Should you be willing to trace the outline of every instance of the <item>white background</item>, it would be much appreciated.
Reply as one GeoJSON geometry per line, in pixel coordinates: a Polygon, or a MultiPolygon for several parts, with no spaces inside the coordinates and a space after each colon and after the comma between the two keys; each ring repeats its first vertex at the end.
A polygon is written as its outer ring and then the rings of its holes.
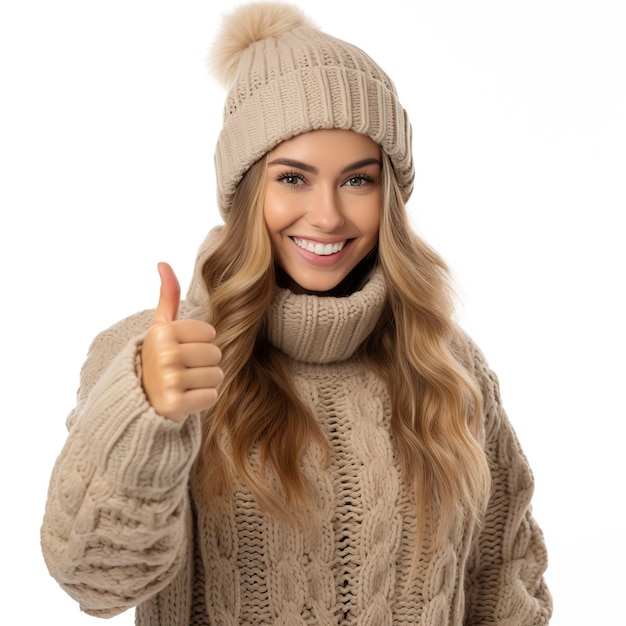
{"type": "MultiPolygon", "coordinates": [[[[534,511],[544,530],[551,558],[547,578],[555,600],[554,626],[626,624],[623,608],[625,547],[622,505],[625,472],[622,434],[625,417],[624,232],[626,153],[626,23],[619,0],[430,1],[301,2],[323,30],[364,47],[391,75],[414,125],[417,187],[409,207],[415,228],[449,261],[459,292],[459,319],[479,343],[501,380],[504,402],[535,473],[537,485],[534,511]]],[[[99,624],[82,613],[47,574],[40,552],[39,533],[50,469],[65,437],[64,418],[73,405],[79,370],[93,335],[121,317],[156,304],[158,288],[157,261],[169,260],[186,288],[197,248],[205,232],[219,221],[214,203],[213,150],[220,124],[224,92],[208,75],[204,58],[222,14],[236,2],[117,0],[6,0],[0,7],[0,180],[2,292],[2,434],[0,446],[2,509],[2,607],[18,623],[99,624]]],[[[116,624],[132,624],[131,612],[112,620],[116,624]]]]}

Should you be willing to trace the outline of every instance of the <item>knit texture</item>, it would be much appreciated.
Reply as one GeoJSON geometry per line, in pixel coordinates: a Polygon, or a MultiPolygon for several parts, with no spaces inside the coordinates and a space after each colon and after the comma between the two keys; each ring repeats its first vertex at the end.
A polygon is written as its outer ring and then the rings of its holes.
{"type": "Polygon", "coordinates": [[[223,216],[227,217],[236,187],[249,167],[282,141],[306,132],[319,129],[344,129],[367,135],[390,156],[404,200],[408,200],[413,187],[412,131],[406,112],[400,104],[395,86],[385,72],[360,48],[324,33],[315,27],[293,6],[273,3],[253,3],[239,8],[227,16],[213,49],[213,65],[220,77],[226,75],[228,91],[224,108],[224,123],[217,142],[215,157],[219,208],[223,216]]]}
{"type": "MultiPolygon", "coordinates": [[[[264,514],[243,484],[199,507],[200,498],[190,497],[189,472],[200,442],[198,415],[178,425],[155,414],[142,394],[136,355],[153,312],[140,313],[106,331],[95,340],[83,369],[77,407],[70,416],[68,440],[54,468],[42,531],[42,546],[50,572],[90,615],[110,616],[137,605],[137,623],[142,626],[331,624],[373,626],[420,623],[429,626],[496,624],[510,626],[548,624],[552,604],[543,577],[547,558],[542,536],[529,510],[533,484],[530,469],[501,404],[496,378],[473,343],[463,338],[456,351],[481,385],[485,402],[484,443],[492,474],[493,493],[482,525],[466,522],[435,552],[427,540],[412,581],[408,579],[415,545],[415,509],[398,465],[390,431],[390,401],[385,384],[354,353],[370,332],[384,305],[385,285],[376,271],[364,289],[346,298],[316,298],[278,289],[269,318],[270,340],[290,357],[294,379],[303,400],[309,405],[330,445],[330,461],[324,466],[319,449],[310,446],[300,466],[314,493],[306,525],[293,525],[264,514]]],[[[203,319],[205,308],[186,301],[180,315],[203,319]]],[[[259,465],[254,450],[251,464],[259,465]]]]}

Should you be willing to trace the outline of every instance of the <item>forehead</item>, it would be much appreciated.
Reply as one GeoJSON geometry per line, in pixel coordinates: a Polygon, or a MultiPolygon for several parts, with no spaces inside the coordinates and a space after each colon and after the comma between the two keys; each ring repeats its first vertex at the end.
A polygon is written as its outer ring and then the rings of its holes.
{"type": "Polygon", "coordinates": [[[368,157],[377,157],[380,153],[380,147],[368,136],[347,130],[335,129],[328,130],[314,130],[294,137],[279,144],[269,152],[270,159],[274,157],[286,157],[305,160],[309,159],[334,160],[358,160],[368,157]]]}

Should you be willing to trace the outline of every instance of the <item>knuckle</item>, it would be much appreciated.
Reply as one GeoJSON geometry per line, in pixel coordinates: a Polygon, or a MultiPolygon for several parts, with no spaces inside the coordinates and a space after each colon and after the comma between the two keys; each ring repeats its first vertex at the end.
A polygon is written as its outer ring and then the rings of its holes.
{"type": "Polygon", "coordinates": [[[161,383],[165,394],[169,396],[178,394],[181,386],[182,372],[179,368],[164,367],[161,373],[161,383]]]}
{"type": "Polygon", "coordinates": [[[182,358],[181,350],[179,346],[177,346],[164,349],[159,352],[158,359],[160,366],[164,369],[176,369],[180,367],[182,358]]]}

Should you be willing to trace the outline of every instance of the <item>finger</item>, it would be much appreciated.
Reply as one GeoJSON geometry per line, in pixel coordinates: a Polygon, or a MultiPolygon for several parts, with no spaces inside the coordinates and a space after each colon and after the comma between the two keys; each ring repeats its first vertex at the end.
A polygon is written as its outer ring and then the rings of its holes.
{"type": "Polygon", "coordinates": [[[181,386],[185,389],[185,394],[190,390],[213,389],[217,388],[222,383],[224,376],[220,367],[200,367],[187,369],[182,376],[180,382],[181,386]]]}
{"type": "Polygon", "coordinates": [[[181,362],[184,367],[189,368],[211,367],[219,365],[222,355],[220,350],[215,344],[209,343],[190,343],[181,345],[181,362]]]}
{"type": "Polygon", "coordinates": [[[179,282],[173,270],[169,264],[163,262],[158,264],[158,269],[161,281],[160,294],[158,304],[152,320],[153,324],[173,321],[177,318],[180,301],[180,287],[179,282]]]}
{"type": "Polygon", "coordinates": [[[176,421],[179,421],[188,415],[195,412],[203,411],[214,405],[218,397],[218,391],[214,388],[208,389],[194,389],[190,390],[185,393],[181,404],[180,415],[176,421]]]}
{"type": "Polygon", "coordinates": [[[175,338],[180,344],[193,343],[200,343],[204,342],[209,343],[214,341],[216,334],[215,329],[209,324],[200,320],[188,319],[174,321],[172,328],[175,338]]]}

